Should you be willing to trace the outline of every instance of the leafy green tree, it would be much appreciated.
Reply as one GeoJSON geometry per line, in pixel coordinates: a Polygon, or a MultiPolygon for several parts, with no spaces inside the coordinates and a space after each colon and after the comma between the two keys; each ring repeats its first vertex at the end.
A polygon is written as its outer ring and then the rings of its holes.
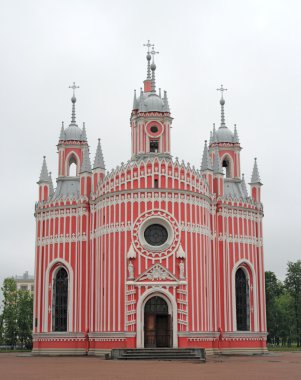
{"type": "Polygon", "coordinates": [[[18,339],[20,343],[22,348],[31,349],[32,345],[32,336],[33,314],[33,297],[31,293],[27,290],[18,290],[17,307],[17,325],[18,339]]]}
{"type": "Polygon", "coordinates": [[[285,286],[288,292],[293,300],[294,307],[295,323],[295,327],[297,342],[297,346],[300,347],[301,343],[300,325],[301,313],[301,260],[294,262],[288,262],[287,267],[287,273],[285,281],[285,286]]]}
{"type": "Polygon", "coordinates": [[[266,299],[267,321],[267,329],[269,333],[270,337],[275,338],[273,337],[279,336],[279,325],[278,316],[279,312],[278,308],[277,303],[278,298],[283,294],[284,288],[282,283],[277,278],[274,272],[268,271],[265,274],[265,279],[266,299]]]}
{"type": "Polygon", "coordinates": [[[3,321],[3,335],[4,343],[11,346],[11,347],[15,347],[17,342],[17,302],[18,296],[16,284],[15,280],[12,278],[6,278],[3,283],[3,285],[1,289],[3,293],[3,311],[2,315],[3,321]]]}
{"type": "Polygon", "coordinates": [[[4,342],[3,337],[3,315],[1,312],[0,317],[0,344],[1,346],[4,342]]]}

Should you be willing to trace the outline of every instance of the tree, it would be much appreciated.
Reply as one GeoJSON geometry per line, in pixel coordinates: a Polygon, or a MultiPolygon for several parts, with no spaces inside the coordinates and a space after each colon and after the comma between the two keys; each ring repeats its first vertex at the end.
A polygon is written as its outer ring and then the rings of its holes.
{"type": "Polygon", "coordinates": [[[21,348],[31,349],[32,345],[32,336],[33,314],[33,297],[31,293],[27,290],[18,290],[17,309],[17,317],[18,339],[21,345],[21,348]]]}
{"type": "Polygon", "coordinates": [[[277,307],[277,301],[279,297],[283,294],[284,289],[283,285],[277,278],[274,272],[268,271],[265,274],[265,279],[266,299],[267,321],[267,329],[269,333],[270,337],[274,337],[279,336],[280,331],[279,330],[279,322],[278,318],[279,314],[279,307],[277,307]]]}
{"type": "Polygon", "coordinates": [[[285,286],[288,292],[292,298],[294,305],[295,323],[297,342],[297,346],[300,347],[301,343],[300,325],[301,309],[301,259],[296,262],[288,262],[287,267],[287,273],[285,281],[285,286]]]}
{"type": "Polygon", "coordinates": [[[11,347],[15,347],[17,342],[17,302],[18,296],[16,284],[15,280],[12,278],[6,278],[3,283],[3,285],[1,289],[3,293],[3,311],[2,315],[3,331],[3,335],[4,343],[11,346],[11,347]]]}

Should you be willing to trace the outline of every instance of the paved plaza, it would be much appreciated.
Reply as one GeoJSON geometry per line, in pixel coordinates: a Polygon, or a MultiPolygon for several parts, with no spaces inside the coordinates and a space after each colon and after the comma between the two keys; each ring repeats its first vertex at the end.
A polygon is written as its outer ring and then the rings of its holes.
{"type": "Polygon", "coordinates": [[[225,380],[230,379],[275,380],[279,379],[296,380],[300,378],[301,370],[301,352],[294,353],[274,353],[269,355],[249,357],[244,356],[222,357],[208,357],[206,364],[183,362],[159,361],[107,361],[103,359],[94,357],[34,357],[17,354],[0,354],[0,378],[14,380],[79,380],[128,379],[132,380],[165,379],[180,380],[199,379],[218,379],[225,380]]]}

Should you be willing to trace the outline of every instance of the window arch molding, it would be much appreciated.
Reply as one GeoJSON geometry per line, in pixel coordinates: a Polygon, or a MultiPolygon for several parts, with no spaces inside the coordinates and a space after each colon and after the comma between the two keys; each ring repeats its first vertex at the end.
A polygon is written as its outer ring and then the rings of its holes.
{"type": "Polygon", "coordinates": [[[229,170],[228,172],[226,167],[226,178],[233,178],[234,176],[234,163],[233,159],[229,153],[226,153],[222,156],[221,161],[223,167],[223,161],[227,161],[229,165],[229,170]]]}
{"type": "Polygon", "coordinates": [[[249,260],[245,259],[240,259],[234,266],[232,270],[232,316],[233,320],[232,321],[233,331],[237,331],[236,306],[236,281],[235,277],[238,269],[242,269],[244,271],[249,286],[249,288],[251,284],[253,286],[253,290],[249,292],[249,296],[250,304],[252,300],[253,313],[250,312],[250,332],[251,330],[251,322],[254,321],[254,332],[258,331],[258,307],[257,298],[258,300],[257,293],[257,278],[253,264],[249,260]]]}
{"type": "Polygon", "coordinates": [[[76,176],[80,175],[79,174],[80,168],[80,159],[76,152],[72,151],[67,154],[65,161],[65,170],[66,176],[70,176],[70,167],[72,163],[75,163],[76,165],[76,176]]]}
{"type": "Polygon", "coordinates": [[[49,263],[45,273],[45,279],[44,298],[45,304],[44,302],[43,324],[43,332],[52,332],[52,308],[53,286],[53,282],[56,275],[58,271],[62,268],[66,270],[68,277],[68,306],[67,327],[67,331],[72,331],[73,327],[73,320],[72,316],[73,304],[73,271],[69,263],[63,259],[58,258],[54,260],[49,263]],[[51,311],[50,326],[48,323],[48,309],[50,305],[51,311]],[[51,288],[51,296],[49,300],[49,288],[51,288]]]}

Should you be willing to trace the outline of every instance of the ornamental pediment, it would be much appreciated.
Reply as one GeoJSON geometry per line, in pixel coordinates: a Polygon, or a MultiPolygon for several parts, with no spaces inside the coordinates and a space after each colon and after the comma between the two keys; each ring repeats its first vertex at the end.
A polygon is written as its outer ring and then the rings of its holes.
{"type": "Polygon", "coordinates": [[[148,281],[173,281],[178,282],[177,278],[169,271],[159,263],[156,263],[151,267],[141,274],[135,281],[135,282],[148,281]]]}

